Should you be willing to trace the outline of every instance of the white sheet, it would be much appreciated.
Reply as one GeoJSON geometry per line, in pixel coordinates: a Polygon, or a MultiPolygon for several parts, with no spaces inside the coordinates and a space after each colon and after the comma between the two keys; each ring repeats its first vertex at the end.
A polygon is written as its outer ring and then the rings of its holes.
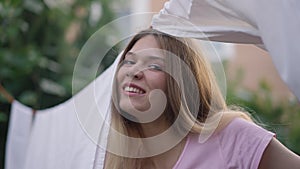
{"type": "Polygon", "coordinates": [[[32,124],[32,113],[33,113],[32,109],[22,104],[17,101],[13,101],[11,109],[11,113],[10,117],[8,133],[6,147],[5,169],[22,169],[25,163],[26,159],[26,154],[30,136],[32,124]]]}
{"type": "Polygon", "coordinates": [[[110,102],[112,81],[118,59],[114,64],[94,81],[69,100],[61,104],[51,108],[37,111],[33,122],[32,119],[32,110],[16,101],[12,105],[12,109],[6,151],[6,169],[88,169],[103,168],[107,136],[109,127],[110,117],[108,113],[110,109],[110,102]],[[97,149],[97,144],[100,145],[97,149]]]}
{"type": "Polygon", "coordinates": [[[300,101],[300,80],[299,76],[300,72],[300,50],[299,46],[300,32],[300,0],[239,0],[169,0],[165,5],[158,15],[154,16],[152,22],[153,28],[172,35],[184,37],[189,37],[201,39],[226,42],[245,43],[253,44],[267,49],[272,57],[273,62],[281,77],[300,101]]]}

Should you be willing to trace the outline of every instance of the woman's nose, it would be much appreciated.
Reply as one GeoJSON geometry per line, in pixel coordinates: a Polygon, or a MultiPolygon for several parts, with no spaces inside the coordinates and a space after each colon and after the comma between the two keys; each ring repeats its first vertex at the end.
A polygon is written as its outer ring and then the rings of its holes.
{"type": "Polygon", "coordinates": [[[130,77],[134,79],[137,79],[138,80],[143,78],[144,74],[143,70],[136,67],[132,67],[126,74],[126,76],[130,77]]]}

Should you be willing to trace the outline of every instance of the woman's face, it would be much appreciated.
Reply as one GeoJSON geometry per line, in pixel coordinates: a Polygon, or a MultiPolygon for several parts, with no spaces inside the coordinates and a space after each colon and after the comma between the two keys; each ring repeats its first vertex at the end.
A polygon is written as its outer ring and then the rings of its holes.
{"type": "MultiPolygon", "coordinates": [[[[145,112],[151,107],[152,107],[149,100],[151,92],[155,89],[157,89],[165,93],[166,89],[166,73],[164,72],[165,66],[165,58],[161,50],[154,37],[150,35],[148,35],[138,40],[132,48],[126,55],[117,73],[117,78],[119,101],[119,105],[122,110],[129,113],[132,112],[145,112]]],[[[156,95],[154,99],[156,101],[163,98],[156,95]]],[[[152,97],[150,100],[154,100],[152,97]]]]}

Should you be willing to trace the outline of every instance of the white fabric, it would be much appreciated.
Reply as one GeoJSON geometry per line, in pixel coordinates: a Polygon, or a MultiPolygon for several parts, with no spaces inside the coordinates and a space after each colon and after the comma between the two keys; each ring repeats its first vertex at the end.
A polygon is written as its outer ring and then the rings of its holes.
{"type": "Polygon", "coordinates": [[[201,39],[209,39],[215,41],[255,44],[268,50],[277,69],[281,77],[300,101],[300,80],[299,76],[300,72],[300,49],[299,45],[300,33],[299,34],[300,26],[300,1],[298,0],[235,0],[169,0],[165,5],[158,15],[153,16],[152,27],[163,32],[176,36],[196,38],[201,39]]]}
{"type": "Polygon", "coordinates": [[[26,158],[27,146],[28,145],[31,131],[32,119],[32,113],[33,113],[32,109],[28,107],[23,105],[17,101],[13,101],[11,109],[11,112],[8,133],[6,147],[5,169],[22,169],[25,163],[26,158]]]}
{"type": "Polygon", "coordinates": [[[103,168],[107,136],[110,117],[107,113],[110,109],[110,101],[111,97],[112,81],[118,58],[113,65],[103,73],[94,81],[69,100],[57,106],[43,110],[38,110],[34,117],[34,121],[32,121],[32,110],[18,102],[13,102],[12,109],[7,144],[6,165],[6,169],[88,169],[103,168]],[[101,146],[97,148],[97,142],[101,142],[101,146]]]}

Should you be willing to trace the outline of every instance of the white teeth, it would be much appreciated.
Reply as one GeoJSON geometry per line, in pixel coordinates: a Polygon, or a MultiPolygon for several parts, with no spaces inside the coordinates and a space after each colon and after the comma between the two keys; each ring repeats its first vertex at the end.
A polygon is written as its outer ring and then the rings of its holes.
{"type": "Polygon", "coordinates": [[[144,92],[140,90],[140,89],[132,87],[127,86],[123,89],[127,92],[132,92],[141,94],[144,92]]]}

